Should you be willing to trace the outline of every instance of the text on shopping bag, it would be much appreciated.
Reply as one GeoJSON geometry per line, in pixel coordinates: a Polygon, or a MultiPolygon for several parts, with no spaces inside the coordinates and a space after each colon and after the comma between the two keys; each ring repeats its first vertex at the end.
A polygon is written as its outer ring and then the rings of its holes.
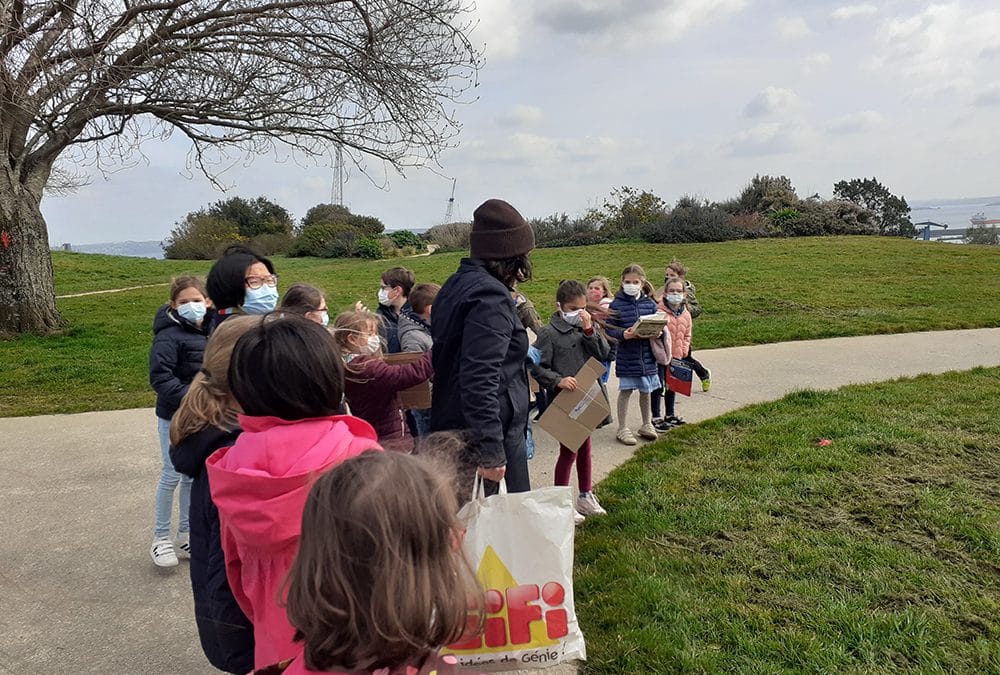
{"type": "Polygon", "coordinates": [[[488,546],[485,551],[477,573],[480,581],[487,590],[485,596],[485,609],[487,614],[483,635],[449,646],[449,652],[473,651],[482,652],[505,651],[512,645],[528,647],[544,647],[556,645],[558,639],[568,635],[568,613],[565,607],[565,590],[560,583],[553,581],[542,585],[532,584],[519,585],[492,548],[488,546]]]}

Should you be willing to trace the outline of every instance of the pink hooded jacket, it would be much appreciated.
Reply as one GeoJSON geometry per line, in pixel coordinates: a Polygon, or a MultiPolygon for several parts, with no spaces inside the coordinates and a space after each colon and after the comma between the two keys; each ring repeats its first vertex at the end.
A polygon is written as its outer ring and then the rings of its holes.
{"type": "Polygon", "coordinates": [[[273,417],[253,417],[240,415],[239,422],[243,432],[232,447],[219,449],[208,458],[206,465],[212,498],[219,511],[221,540],[226,562],[227,577],[236,600],[254,626],[255,664],[260,667],[294,656],[302,647],[293,643],[294,632],[277,597],[298,548],[304,504],[314,479],[337,464],[370,449],[381,450],[374,430],[367,422],[349,415],[302,420],[293,422],[273,417]]]}

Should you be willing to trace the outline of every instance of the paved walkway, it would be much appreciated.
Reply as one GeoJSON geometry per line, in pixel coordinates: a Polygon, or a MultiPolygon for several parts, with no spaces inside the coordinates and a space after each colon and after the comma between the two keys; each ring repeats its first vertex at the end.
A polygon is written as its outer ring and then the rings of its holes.
{"type": "MultiPolygon", "coordinates": [[[[0,673],[213,673],[201,654],[192,615],[192,602],[186,565],[163,572],[153,567],[146,552],[151,538],[153,498],[159,458],[153,410],[145,409],[68,415],[0,419],[0,615],[0,673]]],[[[713,390],[678,401],[678,412],[690,421],[697,422],[753,403],[776,399],[795,389],[822,389],[907,376],[1000,365],[1000,328],[848,338],[700,351],[695,355],[713,372],[713,390]]],[[[615,442],[613,426],[595,433],[595,477],[602,477],[630,456],[632,450],[615,442]]],[[[535,485],[548,484],[558,446],[542,432],[537,433],[540,448],[531,466],[535,485]]]]}

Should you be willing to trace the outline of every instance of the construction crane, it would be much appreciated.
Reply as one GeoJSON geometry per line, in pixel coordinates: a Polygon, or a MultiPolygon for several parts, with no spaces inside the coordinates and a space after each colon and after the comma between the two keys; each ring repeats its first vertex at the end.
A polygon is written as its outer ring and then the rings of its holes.
{"type": "Polygon", "coordinates": [[[448,223],[452,222],[453,212],[454,214],[455,195],[457,179],[453,179],[453,183],[450,197],[448,201],[444,221],[444,223],[448,223]]]}

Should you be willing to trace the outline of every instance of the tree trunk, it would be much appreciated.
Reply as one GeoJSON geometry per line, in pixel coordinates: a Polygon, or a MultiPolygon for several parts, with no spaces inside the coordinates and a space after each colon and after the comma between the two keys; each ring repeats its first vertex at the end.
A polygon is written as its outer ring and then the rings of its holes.
{"type": "Polygon", "coordinates": [[[0,167],[0,338],[23,333],[51,334],[62,329],[62,321],[55,304],[53,271],[46,224],[40,209],[41,195],[47,173],[32,176],[28,186],[20,182],[11,166],[0,167]]]}

